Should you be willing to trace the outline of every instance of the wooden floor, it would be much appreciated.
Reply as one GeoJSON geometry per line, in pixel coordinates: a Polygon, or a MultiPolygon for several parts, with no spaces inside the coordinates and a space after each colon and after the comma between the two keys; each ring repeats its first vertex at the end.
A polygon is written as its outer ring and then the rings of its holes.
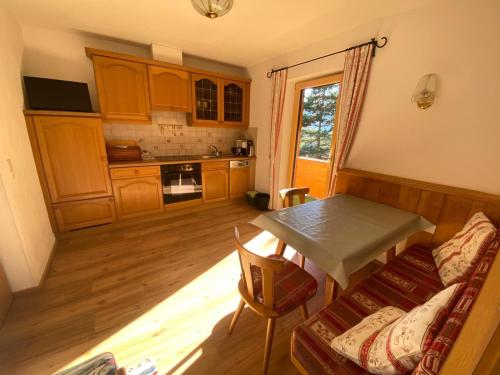
{"type": "MultiPolygon", "coordinates": [[[[119,222],[111,225],[74,232],[61,236],[44,285],[37,290],[16,296],[0,333],[0,374],[49,374],[73,365],[102,352],[113,352],[120,366],[129,367],[146,358],[154,359],[160,374],[257,374],[261,372],[266,322],[246,307],[231,337],[226,334],[232,314],[239,301],[236,285],[241,273],[232,240],[232,227],[249,221],[260,213],[240,201],[228,201],[223,203],[187,209],[178,212],[119,222]]],[[[270,374],[298,374],[289,360],[290,337],[293,327],[302,320],[298,310],[278,320],[270,365],[270,374]]],[[[263,254],[273,252],[276,240],[267,233],[243,226],[242,240],[251,240],[249,247],[263,254]]],[[[314,313],[322,306],[324,275],[308,261],[307,268],[319,280],[321,289],[309,305],[309,312],[314,313]]],[[[375,269],[374,263],[366,267],[357,277],[362,277],[375,269]]],[[[293,250],[287,250],[286,257],[295,258],[293,250]]]]}

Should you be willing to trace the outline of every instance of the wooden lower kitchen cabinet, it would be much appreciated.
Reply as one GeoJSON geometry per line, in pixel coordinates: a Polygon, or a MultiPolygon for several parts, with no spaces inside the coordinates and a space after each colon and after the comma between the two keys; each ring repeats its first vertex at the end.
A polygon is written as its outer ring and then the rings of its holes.
{"type": "MultiPolygon", "coordinates": [[[[36,142],[43,168],[52,204],[111,196],[111,188],[101,118],[55,115],[53,116],[33,116],[34,131],[36,139],[31,142],[36,142]]],[[[30,120],[28,126],[32,125],[30,120]]]]}
{"type": "Polygon", "coordinates": [[[230,168],[230,198],[233,198],[245,196],[247,191],[250,189],[250,164],[248,167],[238,168],[230,168]]]}
{"type": "MultiPolygon", "coordinates": [[[[144,177],[130,178],[125,178],[113,179],[112,183],[116,209],[118,218],[122,219],[163,212],[164,208],[162,186],[160,174],[160,168],[156,166],[157,170],[157,175],[144,177]]],[[[140,168],[127,168],[133,173],[133,169],[139,170],[138,174],[140,174],[140,168]]],[[[127,171],[122,170],[122,175],[127,175],[127,171]]],[[[150,169],[152,167],[144,167],[150,169]]]]}
{"type": "Polygon", "coordinates": [[[114,200],[110,197],[93,199],[56,204],[53,205],[54,212],[59,231],[67,231],[87,227],[111,223],[116,220],[116,214],[114,200]]]}
{"type": "Polygon", "coordinates": [[[210,162],[202,164],[202,180],[203,202],[215,202],[225,200],[229,198],[229,181],[228,162],[210,162]]]}

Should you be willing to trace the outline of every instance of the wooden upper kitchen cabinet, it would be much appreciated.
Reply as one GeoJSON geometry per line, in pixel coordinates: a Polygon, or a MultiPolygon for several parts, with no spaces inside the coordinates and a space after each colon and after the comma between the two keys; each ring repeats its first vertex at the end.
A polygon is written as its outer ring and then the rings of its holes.
{"type": "Polygon", "coordinates": [[[160,167],[117,168],[112,170],[112,174],[113,178],[112,183],[116,209],[118,218],[128,218],[150,214],[160,213],[164,210],[162,186],[160,172],[160,167]],[[140,169],[145,168],[144,174],[140,169]],[[154,175],[151,174],[155,168],[154,175]],[[143,177],[132,177],[134,175],[143,177]]]}
{"type": "Polygon", "coordinates": [[[94,55],[92,56],[101,113],[103,119],[110,120],[151,121],[150,110],[150,103],[148,83],[148,72],[146,64],[114,58],[94,55]]]}
{"type": "Polygon", "coordinates": [[[148,68],[149,86],[151,102],[151,106],[153,109],[174,111],[191,112],[191,90],[190,73],[186,71],[163,67],[159,66],[149,65],[148,68]]]}
{"type": "Polygon", "coordinates": [[[193,110],[192,119],[193,126],[210,126],[219,125],[221,121],[220,83],[220,79],[214,76],[195,74],[191,74],[192,90],[192,106],[193,110]]]}
{"type": "Polygon", "coordinates": [[[222,119],[222,124],[232,126],[239,127],[237,126],[243,127],[248,126],[249,116],[249,99],[250,83],[245,82],[223,79],[221,83],[222,101],[221,99],[222,109],[221,113],[222,119]]]}
{"type": "Polygon", "coordinates": [[[228,199],[229,195],[228,187],[229,183],[228,162],[209,162],[202,164],[202,182],[203,202],[214,202],[228,199]]]}
{"type": "Polygon", "coordinates": [[[192,122],[194,126],[238,127],[247,127],[249,118],[249,98],[250,84],[247,82],[226,79],[214,76],[196,74],[192,74],[192,93],[193,109],[192,122]]]}
{"type": "Polygon", "coordinates": [[[36,136],[50,197],[53,204],[78,200],[111,196],[112,192],[101,122],[100,118],[86,117],[46,116],[33,116],[36,136]]]}

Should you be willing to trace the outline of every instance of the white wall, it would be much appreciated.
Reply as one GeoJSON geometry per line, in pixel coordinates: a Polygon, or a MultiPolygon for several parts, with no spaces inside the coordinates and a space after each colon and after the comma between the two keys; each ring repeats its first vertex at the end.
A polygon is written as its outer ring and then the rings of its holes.
{"type": "MultiPolygon", "coordinates": [[[[100,49],[123,53],[146,58],[150,57],[150,46],[141,45],[70,30],[53,29],[23,24],[24,50],[23,66],[22,71],[24,75],[75,81],[88,83],[93,110],[98,112],[99,108],[93,68],[91,61],[85,54],[85,47],[100,49]]],[[[189,55],[184,55],[184,64],[195,67],[230,74],[247,76],[245,69],[212,61],[189,55]]]]}
{"type": "Polygon", "coordinates": [[[2,97],[0,104],[0,259],[4,267],[11,287],[14,291],[34,286],[39,283],[55,239],[51,229],[35,167],[23,114],[23,96],[21,84],[21,64],[23,44],[21,28],[7,11],[0,6],[0,86],[2,97]]]}
{"type": "Polygon", "coordinates": [[[75,81],[88,83],[93,109],[96,113],[99,109],[94,74],[91,60],[85,54],[85,47],[89,47],[130,54],[142,57],[149,57],[149,47],[98,37],[80,32],[56,30],[23,24],[24,52],[22,71],[23,75],[27,75],[40,77],[75,81]]]}
{"type": "MultiPolygon", "coordinates": [[[[389,37],[388,46],[378,51],[373,63],[365,105],[354,145],[347,163],[350,167],[500,194],[500,177],[497,166],[500,159],[500,113],[497,108],[500,98],[500,2],[496,0],[444,0],[422,8],[374,22],[337,37],[250,68],[249,72],[253,80],[251,102],[251,126],[259,127],[257,174],[256,188],[264,191],[268,189],[268,164],[270,101],[270,81],[264,74],[271,68],[294,63],[366,41],[376,35],[389,37]],[[441,87],[435,105],[426,110],[421,110],[411,103],[410,97],[419,78],[429,72],[438,73],[441,87]]],[[[293,102],[294,82],[343,70],[343,54],[290,70],[283,129],[281,186],[285,186],[293,102]]]]}

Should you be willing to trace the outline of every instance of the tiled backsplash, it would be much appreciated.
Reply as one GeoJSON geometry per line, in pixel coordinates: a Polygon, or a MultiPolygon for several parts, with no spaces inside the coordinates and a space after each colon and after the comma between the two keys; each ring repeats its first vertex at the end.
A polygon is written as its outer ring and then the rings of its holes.
{"type": "Polygon", "coordinates": [[[163,155],[201,155],[210,153],[208,146],[213,143],[225,154],[230,154],[230,148],[234,147],[236,139],[256,139],[256,129],[251,128],[246,131],[235,129],[229,129],[207,128],[187,126],[186,118],[186,114],[181,112],[154,112],[152,116],[152,125],[112,123],[104,124],[104,135],[106,140],[137,140],[142,150],[147,150],[156,156],[163,155]]]}

